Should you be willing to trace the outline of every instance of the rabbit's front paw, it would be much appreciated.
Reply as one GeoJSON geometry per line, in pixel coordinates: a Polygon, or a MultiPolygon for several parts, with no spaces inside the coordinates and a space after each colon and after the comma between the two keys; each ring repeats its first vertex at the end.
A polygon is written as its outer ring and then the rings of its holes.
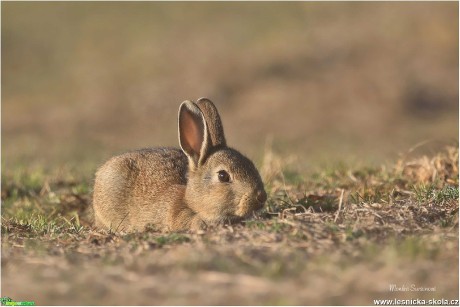
{"type": "Polygon", "coordinates": [[[195,215],[191,222],[190,229],[193,231],[204,230],[207,228],[207,224],[200,218],[196,215],[195,215]]]}

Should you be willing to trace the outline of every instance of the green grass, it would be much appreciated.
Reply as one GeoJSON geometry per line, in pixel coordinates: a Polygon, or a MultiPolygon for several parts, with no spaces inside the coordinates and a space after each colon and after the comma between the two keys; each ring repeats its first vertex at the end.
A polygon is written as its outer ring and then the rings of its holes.
{"type": "Polygon", "coordinates": [[[459,199],[459,190],[458,186],[445,185],[440,188],[438,188],[436,184],[430,184],[428,185],[423,184],[419,185],[414,185],[412,189],[414,190],[415,196],[417,200],[420,204],[433,203],[431,202],[441,204],[450,201],[459,199]]]}
{"type": "Polygon", "coordinates": [[[160,247],[169,244],[179,244],[183,243],[190,242],[190,238],[186,235],[178,233],[173,233],[166,235],[155,238],[156,243],[160,246],[160,247]]]}

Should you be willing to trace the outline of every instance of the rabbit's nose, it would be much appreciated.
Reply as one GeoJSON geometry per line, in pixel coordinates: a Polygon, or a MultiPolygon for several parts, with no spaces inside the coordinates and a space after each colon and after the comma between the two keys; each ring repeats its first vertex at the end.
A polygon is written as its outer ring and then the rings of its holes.
{"type": "Polygon", "coordinates": [[[259,191],[258,190],[256,198],[259,203],[264,204],[267,199],[267,195],[265,191],[263,190],[259,191]]]}

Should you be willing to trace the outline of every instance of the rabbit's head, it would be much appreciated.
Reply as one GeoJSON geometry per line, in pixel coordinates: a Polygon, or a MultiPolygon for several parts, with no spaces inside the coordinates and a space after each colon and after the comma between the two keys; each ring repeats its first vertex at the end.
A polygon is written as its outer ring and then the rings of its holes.
{"type": "Polygon", "coordinates": [[[267,197],[260,175],[252,161],[234,149],[227,147],[222,125],[218,112],[213,103],[205,98],[201,98],[195,103],[191,101],[186,101],[181,104],[179,111],[179,141],[183,152],[188,156],[189,166],[185,199],[186,204],[193,210],[206,222],[215,222],[236,221],[248,216],[253,212],[263,207],[267,197]]]}

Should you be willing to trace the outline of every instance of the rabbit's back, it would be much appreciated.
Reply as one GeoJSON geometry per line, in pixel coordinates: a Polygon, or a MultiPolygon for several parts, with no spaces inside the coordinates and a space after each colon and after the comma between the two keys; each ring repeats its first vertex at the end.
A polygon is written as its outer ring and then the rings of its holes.
{"type": "Polygon", "coordinates": [[[169,209],[176,203],[180,202],[184,194],[187,181],[186,177],[188,166],[188,159],[180,149],[172,148],[148,148],[126,153],[112,158],[108,161],[97,171],[95,180],[93,200],[96,227],[116,230],[143,230],[146,224],[151,223],[160,228],[167,227],[169,209]]]}

